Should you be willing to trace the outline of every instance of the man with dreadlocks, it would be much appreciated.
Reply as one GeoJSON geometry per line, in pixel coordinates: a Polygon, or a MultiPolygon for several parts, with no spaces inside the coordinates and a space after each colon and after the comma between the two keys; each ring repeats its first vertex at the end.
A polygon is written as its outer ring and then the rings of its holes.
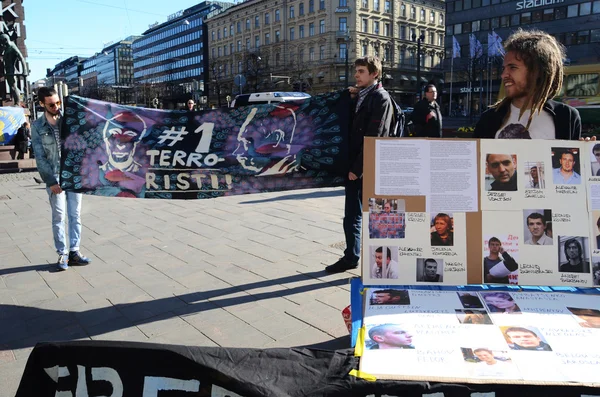
{"type": "Polygon", "coordinates": [[[581,133],[581,120],[577,110],[565,104],[551,100],[561,89],[563,82],[563,61],[566,57],[565,48],[552,36],[539,30],[526,30],[519,29],[510,36],[504,44],[506,52],[503,64],[502,80],[505,90],[505,97],[483,113],[474,131],[474,138],[521,139],[550,139],[579,140],[581,133]]]}

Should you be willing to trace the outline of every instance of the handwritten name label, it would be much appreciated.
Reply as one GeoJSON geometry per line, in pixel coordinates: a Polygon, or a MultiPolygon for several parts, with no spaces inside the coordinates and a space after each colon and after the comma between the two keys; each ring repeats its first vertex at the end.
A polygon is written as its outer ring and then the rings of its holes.
{"type": "Polygon", "coordinates": [[[415,329],[419,331],[417,333],[420,335],[452,335],[457,334],[458,330],[458,326],[454,325],[446,324],[448,325],[442,324],[415,324],[415,329]]]}
{"type": "Polygon", "coordinates": [[[525,198],[542,198],[540,199],[546,198],[544,191],[539,189],[526,189],[525,192],[525,198]]]}
{"type": "Polygon", "coordinates": [[[521,264],[519,270],[521,274],[550,274],[554,273],[552,270],[548,269],[542,269],[539,265],[535,264],[521,264]]]}
{"type": "Polygon", "coordinates": [[[425,213],[413,212],[409,212],[407,213],[406,214],[406,218],[407,222],[424,223],[428,222],[427,221],[427,214],[425,213]]]}
{"type": "Polygon", "coordinates": [[[446,262],[445,264],[444,271],[447,272],[465,272],[466,270],[464,263],[460,262],[446,262]]]}
{"type": "Polygon", "coordinates": [[[426,291],[414,290],[412,291],[411,292],[411,296],[430,297],[442,297],[442,293],[441,292],[433,291],[426,291]]]}
{"type": "Polygon", "coordinates": [[[399,255],[402,256],[422,256],[423,253],[423,249],[419,247],[399,247],[399,255]]]}
{"type": "Polygon", "coordinates": [[[577,194],[578,188],[577,190],[577,186],[571,185],[556,185],[555,188],[556,193],[561,194],[577,194]]]}
{"type": "Polygon", "coordinates": [[[564,294],[542,293],[532,293],[522,292],[514,295],[518,299],[522,298],[526,300],[553,301],[560,301],[564,299],[564,294]]]}
{"type": "Polygon", "coordinates": [[[487,195],[488,201],[497,202],[508,202],[512,201],[512,197],[509,197],[506,192],[487,192],[487,195]]]}
{"type": "Polygon", "coordinates": [[[556,357],[560,358],[563,364],[586,365],[600,365],[600,355],[596,354],[576,353],[567,353],[555,352],[556,357]]]}
{"type": "Polygon", "coordinates": [[[522,306],[522,310],[528,312],[543,314],[561,314],[565,312],[561,309],[550,309],[542,308],[528,307],[522,306]]]}
{"type": "Polygon", "coordinates": [[[580,275],[581,274],[563,273],[560,277],[561,282],[576,284],[586,284],[587,280],[581,278],[580,275]]]}
{"type": "Polygon", "coordinates": [[[592,176],[588,178],[588,181],[591,182],[600,182],[600,177],[594,176],[592,176]]]}
{"type": "Polygon", "coordinates": [[[458,255],[452,248],[442,247],[432,247],[432,252],[433,256],[458,256],[458,255]]]}
{"type": "Polygon", "coordinates": [[[581,330],[574,329],[568,328],[549,328],[543,327],[539,329],[546,337],[550,336],[567,337],[580,337],[578,338],[584,337],[592,335],[591,334],[590,330],[581,329],[581,330]]]}
{"type": "Polygon", "coordinates": [[[569,214],[568,214],[557,213],[553,214],[553,222],[571,222],[571,215],[569,214]]]}

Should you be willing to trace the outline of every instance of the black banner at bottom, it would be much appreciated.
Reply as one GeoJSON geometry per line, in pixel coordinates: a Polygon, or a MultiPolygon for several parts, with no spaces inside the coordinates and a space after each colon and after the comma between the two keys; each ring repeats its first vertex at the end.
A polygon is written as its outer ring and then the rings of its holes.
{"type": "Polygon", "coordinates": [[[563,387],[510,385],[485,385],[398,381],[370,381],[351,375],[358,367],[358,359],[351,349],[331,351],[303,348],[255,349],[182,346],[131,342],[83,341],[85,342],[39,343],[30,354],[16,397],[90,396],[133,397],[231,397],[300,396],[346,396],[389,395],[418,396],[429,393],[444,392],[446,396],[468,396],[473,392],[495,391],[497,396],[559,396],[600,395],[600,389],[567,386],[563,387]]]}

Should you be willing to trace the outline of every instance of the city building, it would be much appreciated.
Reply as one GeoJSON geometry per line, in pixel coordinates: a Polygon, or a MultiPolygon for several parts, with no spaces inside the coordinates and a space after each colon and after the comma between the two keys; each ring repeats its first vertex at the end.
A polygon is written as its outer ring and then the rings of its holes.
{"type": "Polygon", "coordinates": [[[133,45],[134,80],[137,93],[137,103],[146,106],[160,106],[166,108],[173,108],[182,107],[186,100],[193,96],[200,103],[204,97],[205,67],[204,19],[208,16],[213,15],[233,5],[233,3],[214,1],[206,1],[197,5],[170,15],[166,22],[152,24],[133,45]]]}
{"type": "Polygon", "coordinates": [[[409,107],[415,102],[418,88],[427,82],[443,83],[444,29],[445,13],[444,2],[439,0],[404,1],[385,0],[247,0],[207,20],[209,56],[208,80],[211,85],[209,92],[211,104],[221,106],[223,98],[231,98],[240,93],[278,90],[283,91],[300,90],[314,94],[341,89],[354,83],[354,60],[367,55],[379,56],[383,63],[383,84],[399,102],[409,107]],[[421,61],[417,65],[418,54],[421,61]]]}
{"type": "MultiPolygon", "coordinates": [[[[534,28],[549,32],[567,47],[566,65],[583,65],[597,62],[600,55],[600,1],[531,0],[508,1],[502,0],[454,0],[446,2],[447,19],[445,44],[446,54],[445,69],[446,73],[444,99],[447,104],[452,94],[452,110],[458,109],[477,114],[498,99],[500,87],[500,75],[502,71],[502,57],[488,54],[488,35],[493,31],[502,39],[506,39],[512,32],[520,27],[528,29],[534,28]],[[471,58],[469,40],[471,33],[482,45],[482,53],[471,58]],[[461,56],[453,59],[453,36],[461,46],[461,56]]],[[[448,111],[448,107],[443,110],[448,111]]]]}
{"type": "Polygon", "coordinates": [[[94,56],[94,60],[83,65],[87,67],[85,74],[93,79],[95,76],[98,93],[98,97],[106,101],[123,104],[136,104],[135,96],[133,72],[134,72],[132,45],[140,36],[131,36],[125,39],[107,46],[99,53],[94,56]]]}

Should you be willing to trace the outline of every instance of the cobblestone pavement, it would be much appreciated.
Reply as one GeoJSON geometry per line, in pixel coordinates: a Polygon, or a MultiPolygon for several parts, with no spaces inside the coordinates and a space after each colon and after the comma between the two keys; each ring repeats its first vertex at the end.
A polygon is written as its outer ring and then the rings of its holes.
{"type": "Polygon", "coordinates": [[[56,255],[53,246],[46,189],[32,180],[37,173],[0,174],[0,361],[0,397],[14,395],[29,353],[38,341],[90,340],[119,340],[194,345],[262,348],[318,345],[328,348],[348,347],[349,339],[340,312],[349,302],[349,277],[359,275],[358,271],[330,276],[323,271],[325,265],[332,263],[341,255],[342,240],[343,190],[339,188],[247,195],[193,201],[130,199],[84,196],[82,213],[83,227],[81,252],[93,260],[92,265],[55,272],[56,255]]]}

